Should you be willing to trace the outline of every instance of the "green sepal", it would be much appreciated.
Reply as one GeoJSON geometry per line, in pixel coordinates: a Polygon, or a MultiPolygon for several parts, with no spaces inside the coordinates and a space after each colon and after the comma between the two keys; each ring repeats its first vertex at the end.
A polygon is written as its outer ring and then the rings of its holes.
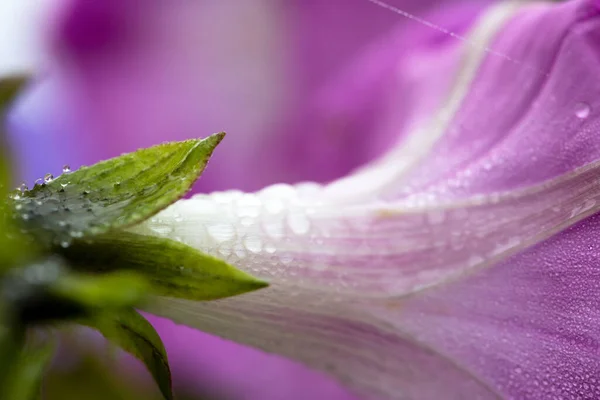
{"type": "Polygon", "coordinates": [[[110,316],[106,315],[95,319],[84,321],[82,323],[98,330],[108,340],[142,361],[154,379],[165,399],[173,400],[171,374],[168,359],[162,340],[151,324],[141,315],[133,309],[128,309],[110,316]]]}
{"type": "Polygon", "coordinates": [[[14,211],[26,230],[35,236],[38,241],[47,246],[67,245],[74,239],[93,236],[137,224],[152,216],[185,195],[203,171],[213,151],[225,134],[219,133],[204,139],[167,143],[120,156],[76,171],[65,173],[54,179],[49,176],[41,183],[14,200],[14,211]]]}
{"type": "Polygon", "coordinates": [[[64,259],[54,256],[23,267],[12,270],[4,276],[0,302],[5,305],[5,316],[16,326],[25,326],[50,324],[94,316],[100,313],[114,312],[140,305],[148,292],[150,286],[143,276],[129,271],[117,271],[100,275],[85,274],[72,271],[64,259]]]}
{"type": "Polygon", "coordinates": [[[67,248],[61,250],[62,254],[74,268],[81,271],[104,272],[119,270],[128,270],[133,271],[147,278],[152,285],[151,293],[155,295],[202,301],[218,299],[237,295],[266,287],[268,284],[228,264],[224,261],[201,252],[189,246],[175,241],[123,231],[96,237],[90,241],[77,241],[67,248]]]}

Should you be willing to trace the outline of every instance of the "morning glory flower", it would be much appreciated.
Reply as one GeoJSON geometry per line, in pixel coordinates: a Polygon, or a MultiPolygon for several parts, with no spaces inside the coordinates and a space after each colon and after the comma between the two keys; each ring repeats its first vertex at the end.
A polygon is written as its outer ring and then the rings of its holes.
{"type": "MultiPolygon", "coordinates": [[[[350,132],[360,126],[364,136],[350,147],[321,155],[321,136],[289,136],[301,157],[287,159],[291,163],[321,163],[305,156],[315,152],[319,161],[354,149],[367,162],[363,167],[329,183],[276,184],[253,192],[217,192],[181,201],[135,230],[143,233],[176,239],[215,255],[272,283],[267,290],[209,303],[160,298],[148,311],[214,334],[291,358],[336,377],[363,398],[451,399],[478,398],[595,398],[600,396],[598,346],[600,332],[597,254],[598,169],[599,149],[596,138],[600,88],[598,81],[598,5],[591,0],[577,0],[565,3],[531,4],[507,1],[485,10],[470,29],[423,47],[408,47],[404,29],[393,33],[322,93],[316,106],[326,115],[338,116],[350,132]]],[[[78,60],[86,84],[101,112],[95,118],[111,134],[123,134],[125,126],[144,128],[153,140],[170,125],[158,113],[141,120],[141,110],[149,110],[143,85],[125,86],[134,76],[112,76],[114,68],[98,68],[97,50],[78,60]],[[120,87],[124,98],[139,106],[126,118],[115,113],[115,92],[120,87]]],[[[287,139],[264,138],[271,158],[248,151],[254,138],[234,145],[243,162],[257,162],[264,171],[285,160],[277,151],[287,139]]],[[[176,107],[184,136],[197,124],[185,101],[176,107]]],[[[116,59],[121,66],[145,60],[142,56],[130,59],[127,45],[116,59]]],[[[235,169],[236,158],[223,161],[222,168],[235,169]]],[[[186,88],[165,86],[175,97],[186,88]]],[[[102,41],[82,44],[81,50],[92,48],[102,41]]],[[[276,104],[278,97],[272,97],[263,104],[276,104]]],[[[146,73],[159,75],[160,65],[146,73]]],[[[270,120],[266,113],[255,120],[270,120]]]]}
{"type": "MultiPolygon", "coordinates": [[[[454,399],[469,398],[594,398],[600,396],[598,347],[599,313],[597,242],[599,196],[597,128],[600,65],[598,59],[599,11],[591,1],[575,1],[558,4],[501,3],[485,12],[463,41],[453,41],[424,59],[387,59],[395,66],[405,63],[428,84],[411,99],[411,115],[402,115],[393,107],[408,96],[399,83],[379,121],[403,118],[402,130],[396,122],[380,128],[394,130],[398,142],[381,157],[349,175],[325,185],[309,183],[270,186],[255,193],[218,192],[181,201],[137,229],[143,233],[176,238],[272,282],[267,290],[209,304],[162,298],[149,311],[187,325],[298,360],[337,377],[364,398],[454,399]]],[[[387,85],[395,85],[393,74],[387,85]]]]}

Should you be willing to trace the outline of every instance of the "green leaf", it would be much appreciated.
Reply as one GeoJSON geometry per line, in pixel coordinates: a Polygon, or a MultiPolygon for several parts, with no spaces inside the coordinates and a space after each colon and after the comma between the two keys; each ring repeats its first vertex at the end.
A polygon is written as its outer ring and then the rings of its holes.
{"type": "Polygon", "coordinates": [[[140,305],[141,301],[148,292],[149,285],[142,276],[129,272],[116,272],[108,274],[92,276],[88,274],[74,273],[68,269],[63,259],[56,257],[50,257],[30,265],[12,270],[4,276],[0,302],[6,305],[7,316],[18,326],[38,325],[91,317],[106,312],[117,312],[131,307],[140,305]]]}
{"type": "Polygon", "coordinates": [[[95,275],[69,274],[56,281],[51,289],[51,293],[64,299],[74,302],[89,310],[98,310],[117,309],[139,305],[149,289],[148,283],[140,275],[129,272],[116,272],[103,275],[95,275]]]}
{"type": "Polygon", "coordinates": [[[109,318],[101,318],[86,322],[85,324],[96,329],[104,335],[108,340],[122,348],[143,362],[153,377],[164,397],[168,400],[173,400],[172,390],[171,373],[167,355],[161,339],[153,327],[144,317],[134,310],[130,309],[119,313],[109,318]]]}
{"type": "Polygon", "coordinates": [[[43,375],[51,360],[54,352],[55,347],[54,343],[39,344],[27,343],[19,354],[18,358],[12,363],[9,375],[5,385],[3,387],[2,399],[19,400],[38,400],[41,393],[41,384],[43,375]]]}
{"type": "Polygon", "coordinates": [[[25,228],[35,235],[37,239],[46,245],[68,245],[74,238],[87,237],[130,226],[142,222],[182,197],[191,187],[203,171],[213,151],[225,134],[220,133],[201,140],[191,140],[163,144],[124,155],[72,172],[65,173],[53,180],[47,175],[44,184],[37,185],[14,202],[16,211],[22,219],[25,228]]]}
{"type": "Polygon", "coordinates": [[[153,284],[152,293],[157,295],[196,300],[212,300],[236,295],[266,287],[268,284],[218,259],[200,252],[184,244],[166,239],[126,232],[115,232],[110,234],[97,237],[92,241],[76,241],[69,247],[61,250],[64,257],[68,259],[73,267],[81,270],[99,272],[119,270],[131,270],[143,275],[153,284]]]}

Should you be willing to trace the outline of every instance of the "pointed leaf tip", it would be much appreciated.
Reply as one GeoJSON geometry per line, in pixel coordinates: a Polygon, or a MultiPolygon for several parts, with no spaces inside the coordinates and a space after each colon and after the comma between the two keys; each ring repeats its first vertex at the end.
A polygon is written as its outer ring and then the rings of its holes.
{"type": "Polygon", "coordinates": [[[73,239],[98,235],[114,229],[124,228],[139,223],[154,215],[186,194],[204,170],[215,148],[225,136],[222,132],[206,138],[167,143],[127,154],[64,174],[55,179],[49,174],[43,183],[19,196],[14,205],[22,219],[24,228],[47,246],[68,245],[73,239]]]}
{"type": "Polygon", "coordinates": [[[151,294],[200,301],[214,300],[246,293],[267,287],[268,283],[258,279],[228,264],[224,261],[203,253],[185,244],[170,240],[128,232],[114,232],[109,235],[97,236],[92,242],[76,241],[70,247],[61,250],[64,256],[80,271],[93,272],[100,272],[118,270],[129,270],[140,274],[148,279],[152,285],[151,294]]]}

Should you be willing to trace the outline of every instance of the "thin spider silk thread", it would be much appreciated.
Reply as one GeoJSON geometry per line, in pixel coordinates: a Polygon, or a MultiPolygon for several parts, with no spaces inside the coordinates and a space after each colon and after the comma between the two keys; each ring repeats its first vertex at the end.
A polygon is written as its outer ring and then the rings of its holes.
{"type": "MultiPolygon", "coordinates": [[[[490,54],[510,62],[533,70],[537,73],[548,78],[549,73],[538,68],[524,63],[523,62],[513,58],[506,54],[495,50],[487,46],[455,33],[441,26],[426,20],[392,5],[380,0],[365,0],[373,4],[409,19],[461,41],[469,46],[481,49],[490,54]]],[[[522,0],[513,0],[512,3],[516,5],[525,3],[522,0]]]]}

